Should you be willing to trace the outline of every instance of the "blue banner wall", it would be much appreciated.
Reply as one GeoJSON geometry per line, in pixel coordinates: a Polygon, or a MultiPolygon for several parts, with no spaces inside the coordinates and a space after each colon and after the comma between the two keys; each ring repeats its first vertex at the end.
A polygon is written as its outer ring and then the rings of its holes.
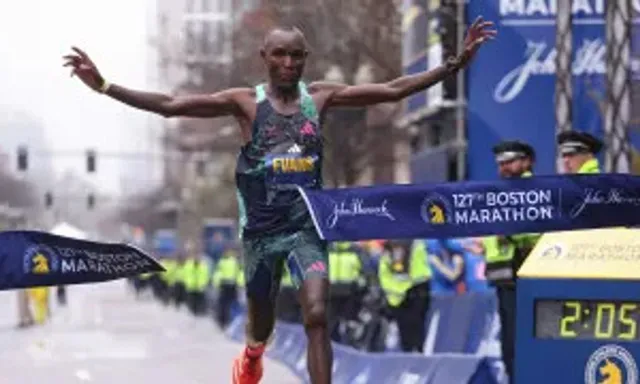
{"type": "MultiPolygon", "coordinates": [[[[482,48],[467,72],[468,106],[468,166],[470,179],[496,179],[497,174],[491,150],[492,146],[501,140],[516,139],[523,140],[533,145],[538,155],[535,169],[537,173],[548,174],[555,173],[555,117],[554,106],[555,84],[555,1],[511,0],[469,0],[467,8],[467,23],[471,22],[479,15],[495,22],[499,33],[499,37],[482,48]]],[[[602,136],[602,120],[595,100],[605,95],[606,49],[603,0],[574,1],[573,25],[573,95],[573,127],[602,136]]],[[[639,2],[633,1],[634,8],[640,6],[639,2]]],[[[635,43],[634,50],[640,47],[635,43]]]]}
{"type": "MultiPolygon", "coordinates": [[[[476,384],[494,384],[499,383],[492,371],[489,359],[482,356],[475,356],[468,354],[449,354],[434,356],[422,356],[418,354],[392,353],[377,354],[360,352],[348,347],[332,343],[334,355],[332,380],[337,384],[445,384],[455,383],[476,384]]],[[[267,355],[285,364],[306,383],[310,382],[307,371],[307,341],[303,326],[277,322],[273,342],[267,350],[267,355]]],[[[226,334],[232,339],[240,342],[244,341],[244,318],[236,317],[226,330],[226,334]]]]}

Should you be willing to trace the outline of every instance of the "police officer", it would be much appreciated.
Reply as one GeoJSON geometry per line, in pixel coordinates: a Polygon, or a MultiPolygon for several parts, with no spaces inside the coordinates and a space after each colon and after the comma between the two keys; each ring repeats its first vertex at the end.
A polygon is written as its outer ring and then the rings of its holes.
{"type": "Polygon", "coordinates": [[[426,253],[425,249],[412,247],[416,242],[396,241],[390,241],[385,246],[385,251],[380,260],[378,275],[380,285],[385,294],[391,314],[399,329],[401,349],[405,352],[422,352],[425,336],[425,318],[428,307],[428,299],[430,270],[427,266],[426,253]]]}
{"type": "Polygon", "coordinates": [[[176,278],[177,260],[171,256],[165,255],[160,260],[160,264],[164,267],[165,271],[156,273],[152,279],[152,285],[156,298],[160,300],[164,305],[168,305],[170,302],[174,284],[176,278]]]}
{"type": "Polygon", "coordinates": [[[559,151],[566,172],[573,174],[592,174],[601,172],[598,160],[596,156],[603,146],[601,141],[589,133],[576,131],[565,131],[557,135],[557,143],[559,147],[559,151]]]}
{"type": "Polygon", "coordinates": [[[185,288],[187,292],[187,305],[192,314],[196,316],[204,314],[207,308],[206,295],[206,291],[209,285],[211,274],[210,266],[201,253],[194,253],[185,263],[184,277],[185,279],[185,288]]]}
{"type": "Polygon", "coordinates": [[[362,273],[363,266],[358,254],[350,243],[346,242],[337,242],[332,244],[329,254],[329,278],[331,286],[330,294],[331,318],[331,327],[330,325],[331,338],[335,341],[340,341],[340,328],[344,326],[349,321],[355,319],[360,308],[363,287],[365,282],[362,273]]]}
{"type": "Polygon", "coordinates": [[[174,274],[174,281],[172,293],[172,297],[175,305],[178,308],[185,304],[187,299],[187,293],[186,289],[185,278],[186,255],[183,251],[177,255],[177,263],[173,272],[174,274]]]}
{"type": "Polygon", "coordinates": [[[224,329],[231,320],[233,306],[238,302],[238,293],[239,287],[243,285],[243,272],[242,267],[239,261],[239,256],[236,249],[230,248],[223,253],[217,264],[212,278],[214,288],[217,292],[216,319],[219,326],[224,329]]]}
{"type": "MultiPolygon", "coordinates": [[[[511,382],[513,382],[514,371],[516,304],[516,273],[540,237],[536,234],[520,234],[508,236],[491,236],[484,239],[486,263],[486,278],[496,288],[501,326],[501,336],[502,358],[511,382]]],[[[496,145],[493,149],[500,177],[504,179],[514,178],[531,177],[535,160],[535,151],[529,144],[519,141],[505,141],[496,145]]]]}

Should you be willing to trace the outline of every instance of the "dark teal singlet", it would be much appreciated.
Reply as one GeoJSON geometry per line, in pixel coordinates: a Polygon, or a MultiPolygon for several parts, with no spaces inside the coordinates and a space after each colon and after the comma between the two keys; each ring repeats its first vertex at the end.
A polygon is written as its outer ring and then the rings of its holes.
{"type": "Polygon", "coordinates": [[[242,147],[237,161],[236,180],[240,213],[241,237],[248,238],[298,231],[312,227],[312,222],[305,204],[296,187],[317,189],[322,187],[322,157],[323,145],[319,122],[318,110],[304,83],[299,82],[300,110],[292,115],[283,115],[275,110],[267,97],[265,84],[256,86],[257,111],[255,120],[252,125],[252,140],[242,147]]]}

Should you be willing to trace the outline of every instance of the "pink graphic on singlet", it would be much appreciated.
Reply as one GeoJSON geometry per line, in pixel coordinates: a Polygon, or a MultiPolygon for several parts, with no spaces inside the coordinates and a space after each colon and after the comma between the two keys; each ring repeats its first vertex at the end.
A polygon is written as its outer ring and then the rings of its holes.
{"type": "Polygon", "coordinates": [[[311,123],[307,121],[301,128],[300,131],[301,134],[306,136],[307,135],[315,135],[315,130],[311,123]]]}
{"type": "Polygon", "coordinates": [[[326,272],[326,267],[324,262],[320,261],[315,261],[307,270],[307,272],[318,272],[322,273],[326,272]]]}

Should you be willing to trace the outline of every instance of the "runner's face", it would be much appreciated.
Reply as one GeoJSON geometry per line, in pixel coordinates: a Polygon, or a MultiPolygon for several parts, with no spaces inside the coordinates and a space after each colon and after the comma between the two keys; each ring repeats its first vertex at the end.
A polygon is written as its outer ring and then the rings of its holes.
{"type": "Polygon", "coordinates": [[[298,33],[294,31],[278,31],[273,33],[268,37],[267,42],[261,53],[267,67],[271,83],[276,86],[281,87],[291,87],[297,85],[302,75],[306,61],[307,53],[304,38],[298,33]]]}

